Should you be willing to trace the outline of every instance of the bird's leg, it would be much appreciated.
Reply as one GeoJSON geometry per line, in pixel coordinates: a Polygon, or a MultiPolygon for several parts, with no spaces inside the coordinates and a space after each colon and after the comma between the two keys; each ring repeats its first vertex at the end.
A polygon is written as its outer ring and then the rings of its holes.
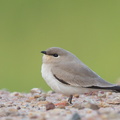
{"type": "Polygon", "coordinates": [[[70,95],[68,101],[71,105],[72,103],[72,101],[73,95],[70,95]]]}

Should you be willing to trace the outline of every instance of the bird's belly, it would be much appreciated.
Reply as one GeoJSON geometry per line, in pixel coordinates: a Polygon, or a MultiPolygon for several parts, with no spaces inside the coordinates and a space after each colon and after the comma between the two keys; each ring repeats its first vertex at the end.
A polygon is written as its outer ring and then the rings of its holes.
{"type": "Polygon", "coordinates": [[[42,76],[46,82],[51,88],[52,89],[56,92],[61,93],[66,95],[70,95],[82,93],[87,93],[91,91],[90,89],[83,88],[79,87],[75,87],[73,86],[67,85],[58,81],[53,75],[51,71],[52,70],[48,68],[52,68],[44,64],[42,66],[42,71],[41,69],[42,75],[42,76]]]}

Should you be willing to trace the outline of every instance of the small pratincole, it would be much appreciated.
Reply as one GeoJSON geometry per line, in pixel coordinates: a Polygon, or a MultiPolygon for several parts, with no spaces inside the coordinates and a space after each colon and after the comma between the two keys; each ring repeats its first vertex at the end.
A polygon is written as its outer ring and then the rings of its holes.
{"type": "Polygon", "coordinates": [[[44,54],[42,60],[43,62],[41,72],[42,72],[42,76],[49,86],[56,92],[61,93],[65,95],[69,96],[68,102],[71,103],[72,103],[72,98],[74,94],[76,94],[92,92],[100,90],[101,91],[109,91],[120,92],[120,86],[118,85],[112,84],[102,79],[102,78],[89,68],[82,62],[73,54],[68,51],[58,47],[52,47],[44,51],[42,51],[40,52],[44,54]]]}

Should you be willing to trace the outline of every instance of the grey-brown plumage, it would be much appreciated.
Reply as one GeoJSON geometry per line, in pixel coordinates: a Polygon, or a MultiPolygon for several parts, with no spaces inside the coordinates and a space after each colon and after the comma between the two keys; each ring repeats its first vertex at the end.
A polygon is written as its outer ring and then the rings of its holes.
{"type": "MultiPolygon", "coordinates": [[[[61,48],[55,47],[53,47],[46,50],[41,52],[46,55],[43,56],[42,75],[43,77],[51,88],[56,91],[65,94],[70,95],[70,96],[76,93],[82,93],[96,90],[100,89],[101,90],[107,90],[116,91],[120,92],[120,86],[112,84],[102,79],[102,78],[89,68],[74,55],[68,51],[65,50],[61,48]],[[47,71],[48,73],[46,73],[44,72],[47,71]],[[53,80],[54,82],[54,83],[52,82],[53,80]],[[47,75],[47,74],[48,74],[48,78],[47,75]],[[56,85],[53,85],[54,84],[56,85]]],[[[70,101],[70,99],[69,98],[70,103],[72,100],[72,96],[70,101]]]]}

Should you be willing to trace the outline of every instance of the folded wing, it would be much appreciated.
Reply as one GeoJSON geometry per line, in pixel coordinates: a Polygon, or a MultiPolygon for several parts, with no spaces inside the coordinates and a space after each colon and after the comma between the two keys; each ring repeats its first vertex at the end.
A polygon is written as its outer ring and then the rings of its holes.
{"type": "Polygon", "coordinates": [[[55,78],[56,77],[59,81],[63,81],[61,82],[72,86],[81,87],[93,87],[91,86],[95,87],[93,86],[104,87],[108,87],[117,86],[115,85],[110,83],[104,80],[93,71],[86,66],[85,64],[81,63],[77,63],[77,64],[73,62],[70,62],[66,64],[60,64],[52,67],[52,72],[55,78]]]}

